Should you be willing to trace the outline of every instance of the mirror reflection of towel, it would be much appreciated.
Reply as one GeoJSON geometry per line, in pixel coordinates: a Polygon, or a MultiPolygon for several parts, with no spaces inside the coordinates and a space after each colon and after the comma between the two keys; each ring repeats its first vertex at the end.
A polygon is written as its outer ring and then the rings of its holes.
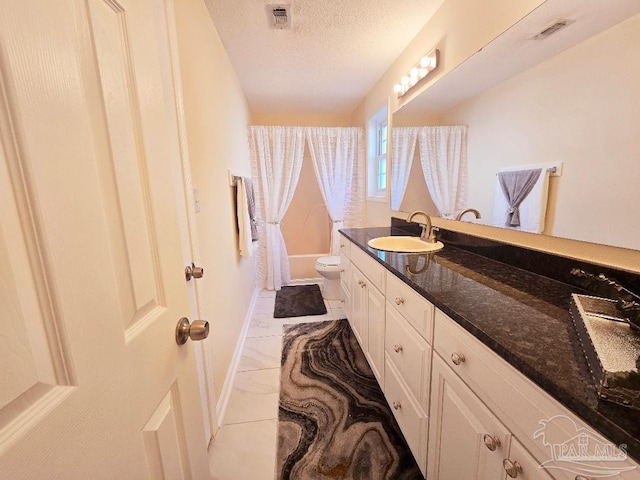
{"type": "Polygon", "coordinates": [[[520,226],[519,206],[531,191],[539,178],[542,169],[537,169],[533,170],[498,172],[498,178],[502,191],[509,206],[505,226],[520,226]]]}
{"type": "Polygon", "coordinates": [[[536,233],[543,233],[545,226],[545,219],[548,195],[549,173],[546,169],[529,169],[531,170],[508,171],[499,172],[497,176],[492,225],[511,228],[518,230],[536,233]],[[509,193],[504,193],[506,188],[509,193]]]}

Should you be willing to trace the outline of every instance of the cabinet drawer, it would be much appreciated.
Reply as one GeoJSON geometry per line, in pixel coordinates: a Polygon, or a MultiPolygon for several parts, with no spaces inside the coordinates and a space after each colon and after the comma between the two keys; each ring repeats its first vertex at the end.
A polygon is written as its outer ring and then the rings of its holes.
{"type": "Polygon", "coordinates": [[[344,235],[340,235],[340,252],[341,258],[344,254],[347,258],[350,258],[351,241],[347,239],[344,235]]]}
{"type": "Polygon", "coordinates": [[[386,288],[386,298],[413,326],[424,338],[428,343],[432,344],[433,338],[433,333],[434,305],[420,295],[391,273],[387,271],[386,288]]]}
{"type": "MultiPolygon", "coordinates": [[[[545,422],[551,420],[555,435],[559,442],[568,441],[576,437],[576,431],[590,432],[597,438],[602,436],[554,399],[441,311],[436,309],[434,339],[434,350],[499,418],[533,456],[542,461],[551,459],[550,446],[544,444],[542,437],[534,438],[535,434],[545,422]]],[[[559,479],[574,478],[565,476],[565,472],[554,472],[553,476],[559,479]]],[[[631,466],[635,464],[630,460],[626,460],[631,466]]]]}
{"type": "Polygon", "coordinates": [[[379,263],[373,259],[366,253],[359,248],[354,246],[350,253],[351,253],[351,260],[356,267],[367,277],[369,281],[373,283],[376,288],[383,292],[385,291],[385,273],[386,269],[379,263]]]}
{"type": "Polygon", "coordinates": [[[431,355],[431,347],[417,333],[413,328],[387,301],[386,310],[385,349],[388,358],[394,365],[412,393],[425,411],[428,407],[429,386],[431,355]]]}
{"type": "Polygon", "coordinates": [[[411,394],[408,393],[393,364],[387,360],[385,363],[385,374],[384,391],[388,402],[412,453],[423,475],[426,475],[427,445],[427,439],[428,417],[420,407],[414,401],[411,394]]]}

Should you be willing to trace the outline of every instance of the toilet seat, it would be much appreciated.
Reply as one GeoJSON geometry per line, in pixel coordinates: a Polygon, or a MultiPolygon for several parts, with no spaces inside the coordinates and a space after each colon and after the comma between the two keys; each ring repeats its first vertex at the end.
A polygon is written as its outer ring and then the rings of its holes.
{"type": "Polygon", "coordinates": [[[327,268],[335,267],[336,268],[340,267],[340,257],[338,256],[328,256],[324,257],[319,257],[316,263],[316,266],[327,268]]]}

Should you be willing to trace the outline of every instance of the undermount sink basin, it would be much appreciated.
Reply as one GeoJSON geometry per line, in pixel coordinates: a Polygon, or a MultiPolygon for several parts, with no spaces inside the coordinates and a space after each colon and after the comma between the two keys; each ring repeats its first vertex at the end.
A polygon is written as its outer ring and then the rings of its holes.
{"type": "Polygon", "coordinates": [[[372,239],[368,241],[368,246],[378,250],[405,253],[421,253],[437,251],[444,247],[443,243],[438,241],[434,243],[426,242],[415,236],[386,236],[372,239]]]}

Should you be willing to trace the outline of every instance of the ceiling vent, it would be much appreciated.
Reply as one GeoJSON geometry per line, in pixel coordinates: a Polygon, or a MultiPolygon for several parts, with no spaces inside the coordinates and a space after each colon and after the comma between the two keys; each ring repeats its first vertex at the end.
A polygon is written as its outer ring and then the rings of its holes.
{"type": "Polygon", "coordinates": [[[290,5],[274,4],[266,6],[267,12],[268,20],[270,28],[277,29],[289,29],[291,25],[290,5]]]}
{"type": "Polygon", "coordinates": [[[545,39],[563,29],[567,26],[574,22],[574,20],[558,20],[557,22],[550,26],[546,28],[533,37],[534,39],[539,40],[545,39]]]}

